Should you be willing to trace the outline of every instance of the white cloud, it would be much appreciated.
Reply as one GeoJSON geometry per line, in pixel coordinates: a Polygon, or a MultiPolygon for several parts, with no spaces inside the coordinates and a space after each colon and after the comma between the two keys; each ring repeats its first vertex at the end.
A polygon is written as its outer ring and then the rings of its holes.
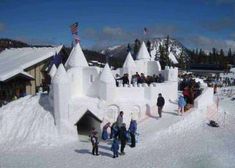
{"type": "Polygon", "coordinates": [[[235,41],[233,40],[228,40],[214,39],[203,36],[195,36],[197,37],[193,37],[188,40],[188,42],[192,44],[192,46],[193,46],[204,49],[205,50],[211,50],[212,48],[223,49],[226,51],[230,48],[233,50],[235,50],[235,41]]]}

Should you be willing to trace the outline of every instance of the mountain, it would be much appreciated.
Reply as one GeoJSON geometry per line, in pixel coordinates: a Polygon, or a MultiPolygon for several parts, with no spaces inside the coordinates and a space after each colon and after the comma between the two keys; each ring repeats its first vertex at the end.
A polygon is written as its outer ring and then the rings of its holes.
{"type": "Polygon", "coordinates": [[[15,40],[7,39],[0,39],[0,52],[7,48],[16,48],[29,47],[29,45],[23,42],[15,40]]]}
{"type": "MultiPolygon", "coordinates": [[[[180,57],[183,56],[185,62],[188,58],[189,60],[189,50],[180,42],[175,39],[171,38],[169,40],[169,49],[168,47],[169,53],[169,59],[174,63],[172,64],[177,64],[177,62],[179,62],[180,57]]],[[[118,45],[110,47],[106,49],[101,50],[100,52],[105,55],[110,57],[111,60],[114,59],[118,58],[124,62],[125,59],[127,55],[128,48],[128,44],[124,44],[122,45],[118,45]]],[[[160,44],[161,46],[165,46],[167,41],[167,38],[153,38],[149,39],[150,43],[151,41],[151,49],[150,53],[152,53],[153,57],[154,60],[156,56],[159,57],[159,52],[160,54],[159,48],[160,44]],[[153,51],[155,47],[156,51],[157,52],[153,51]]],[[[134,46],[134,42],[129,44],[132,50],[131,49],[134,59],[135,57],[133,53],[134,46]]],[[[145,44],[146,44],[148,40],[147,40],[146,39],[145,44]]]]}

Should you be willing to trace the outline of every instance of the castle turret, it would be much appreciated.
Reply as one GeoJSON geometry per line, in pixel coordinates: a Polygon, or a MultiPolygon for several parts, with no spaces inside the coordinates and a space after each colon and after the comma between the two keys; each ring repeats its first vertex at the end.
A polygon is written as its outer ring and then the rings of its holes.
{"type": "Polygon", "coordinates": [[[65,65],[67,68],[78,67],[87,67],[88,65],[88,64],[83,52],[79,43],[77,43],[74,48],[73,48],[67,61],[65,64],[65,65]]]}
{"type": "Polygon", "coordinates": [[[135,61],[134,61],[132,56],[130,52],[129,52],[123,65],[123,69],[121,70],[123,70],[123,74],[128,73],[129,75],[130,78],[134,73],[135,75],[136,70],[136,66],[135,61]]]}
{"type": "Polygon", "coordinates": [[[56,73],[53,78],[52,83],[53,88],[54,106],[54,113],[55,123],[58,130],[61,134],[66,134],[66,132],[64,132],[66,127],[65,124],[68,121],[69,117],[68,119],[69,110],[68,112],[69,106],[70,95],[69,80],[67,74],[63,65],[64,64],[60,64],[56,73]]]}
{"type": "Polygon", "coordinates": [[[143,41],[140,48],[136,58],[136,60],[143,60],[150,61],[150,56],[145,44],[144,41],[143,41]]]}
{"type": "Polygon", "coordinates": [[[101,73],[99,80],[100,80],[99,87],[99,97],[104,100],[106,101],[110,101],[114,99],[115,99],[115,89],[116,87],[115,80],[112,73],[110,68],[108,64],[106,64],[102,72],[101,73]]]}
{"type": "Polygon", "coordinates": [[[72,89],[73,87],[73,92],[72,90],[71,95],[72,97],[79,96],[83,95],[83,77],[84,79],[83,73],[83,69],[86,67],[88,67],[88,64],[83,52],[79,43],[77,43],[74,48],[73,48],[69,57],[65,65],[68,69],[68,74],[71,82],[70,83],[72,89]]]}
{"type": "MultiPolygon", "coordinates": [[[[50,70],[49,75],[51,79],[51,84],[52,82],[53,78],[55,75],[57,71],[57,69],[55,65],[53,64],[50,70]]],[[[49,88],[49,101],[50,105],[54,106],[53,105],[53,89],[52,85],[50,85],[49,88]]]]}
{"type": "Polygon", "coordinates": [[[49,75],[51,78],[51,82],[53,78],[56,73],[57,69],[55,65],[56,64],[53,64],[50,70],[49,75]]]}

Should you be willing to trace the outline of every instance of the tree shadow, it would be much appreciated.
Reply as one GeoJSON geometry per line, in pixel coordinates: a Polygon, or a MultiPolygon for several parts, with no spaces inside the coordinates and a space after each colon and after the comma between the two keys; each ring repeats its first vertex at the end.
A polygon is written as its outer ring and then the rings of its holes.
{"type": "Polygon", "coordinates": [[[87,149],[79,149],[81,150],[75,149],[74,151],[81,154],[93,154],[87,149]]]}

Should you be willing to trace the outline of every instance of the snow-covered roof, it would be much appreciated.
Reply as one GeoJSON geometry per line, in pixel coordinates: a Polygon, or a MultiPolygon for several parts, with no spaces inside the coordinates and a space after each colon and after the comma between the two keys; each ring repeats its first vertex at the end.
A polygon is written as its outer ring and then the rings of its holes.
{"type": "Polygon", "coordinates": [[[84,67],[88,66],[88,63],[86,59],[79,43],[77,43],[74,48],[73,48],[67,61],[65,65],[67,67],[84,67]]]}
{"type": "Polygon", "coordinates": [[[0,54],[0,81],[4,81],[20,73],[24,72],[24,70],[32,66],[33,65],[38,63],[55,55],[55,53],[59,53],[63,46],[61,44],[60,46],[54,47],[36,47],[38,48],[32,47],[18,48],[6,49],[2,52],[0,54]]]}
{"type": "Polygon", "coordinates": [[[63,65],[64,64],[60,64],[53,78],[52,83],[64,83],[68,82],[68,76],[66,71],[63,65]]]}
{"type": "Polygon", "coordinates": [[[178,64],[178,62],[176,58],[172,52],[169,52],[169,58],[174,64],[178,64]]]}
{"type": "Polygon", "coordinates": [[[101,73],[100,77],[100,81],[107,83],[111,83],[115,85],[115,80],[113,76],[112,72],[108,64],[106,64],[102,72],[101,73]]]}
{"type": "Polygon", "coordinates": [[[136,65],[130,52],[129,52],[123,65],[123,67],[136,67],[136,65]]]}
{"type": "Polygon", "coordinates": [[[144,42],[142,43],[136,58],[138,60],[150,60],[150,56],[148,51],[144,42]]]}

